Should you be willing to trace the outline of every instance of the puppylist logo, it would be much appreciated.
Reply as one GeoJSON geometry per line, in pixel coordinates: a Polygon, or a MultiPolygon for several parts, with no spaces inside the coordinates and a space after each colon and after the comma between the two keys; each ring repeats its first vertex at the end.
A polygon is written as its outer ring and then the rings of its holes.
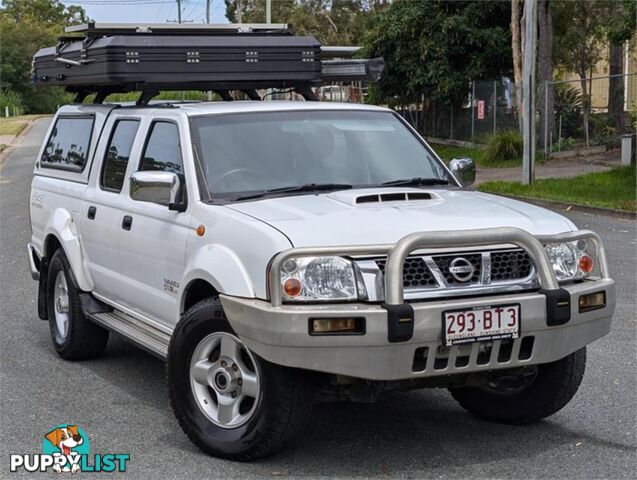
{"type": "Polygon", "coordinates": [[[43,438],[41,454],[10,454],[10,472],[16,472],[22,469],[28,472],[45,472],[50,470],[59,473],[67,472],[71,473],[84,472],[126,472],[127,463],[130,459],[130,454],[120,453],[114,453],[90,455],[90,444],[88,436],[81,427],[71,424],[61,424],[47,432],[43,438]]]}

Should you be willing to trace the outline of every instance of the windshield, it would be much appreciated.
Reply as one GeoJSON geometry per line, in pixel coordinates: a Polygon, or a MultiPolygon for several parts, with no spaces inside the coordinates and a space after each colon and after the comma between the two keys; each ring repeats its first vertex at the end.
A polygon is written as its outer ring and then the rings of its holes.
{"type": "Polygon", "coordinates": [[[390,112],[352,111],[286,111],[206,116],[194,117],[192,121],[193,139],[203,178],[202,186],[209,191],[212,198],[239,198],[251,193],[280,193],[269,190],[286,190],[291,187],[305,186],[304,191],[311,191],[313,187],[330,187],[334,189],[357,187],[378,186],[384,183],[413,178],[454,182],[444,168],[410,130],[390,112]]]}

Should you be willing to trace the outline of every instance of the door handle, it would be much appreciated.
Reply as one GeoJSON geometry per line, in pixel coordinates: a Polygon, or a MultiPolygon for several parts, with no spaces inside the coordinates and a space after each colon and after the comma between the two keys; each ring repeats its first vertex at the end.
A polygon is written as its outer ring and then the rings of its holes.
{"type": "Polygon", "coordinates": [[[96,213],[96,207],[94,206],[90,206],[88,210],[87,218],[92,220],[95,219],[96,213]]]}
{"type": "Polygon", "coordinates": [[[132,221],[133,221],[132,217],[128,215],[127,215],[123,217],[122,224],[122,228],[126,230],[130,230],[132,225],[132,221]]]}

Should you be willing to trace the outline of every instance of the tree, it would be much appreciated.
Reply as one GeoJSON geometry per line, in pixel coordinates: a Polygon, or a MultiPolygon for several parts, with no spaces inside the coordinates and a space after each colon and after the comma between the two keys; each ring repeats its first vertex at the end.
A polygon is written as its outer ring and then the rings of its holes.
{"type": "Polygon", "coordinates": [[[590,146],[589,135],[589,121],[591,106],[590,77],[597,63],[601,58],[605,45],[605,36],[608,19],[604,10],[608,3],[600,0],[594,0],[573,2],[566,0],[555,0],[552,4],[552,10],[554,26],[554,54],[557,61],[567,69],[576,73],[579,77],[582,91],[583,105],[582,109],[583,123],[587,146],[590,146]]]}
{"type": "Polygon", "coordinates": [[[67,98],[62,90],[58,88],[35,89],[31,78],[31,64],[33,55],[41,48],[56,44],[58,36],[62,34],[64,26],[80,23],[86,23],[88,20],[82,7],[73,6],[67,7],[58,0],[3,0],[0,18],[0,45],[2,84],[2,90],[14,92],[21,97],[26,107],[32,112],[45,112],[54,110],[58,103],[63,103],[67,98]]]}
{"type": "MultiPolygon", "coordinates": [[[[367,20],[373,15],[375,11],[386,3],[381,0],[272,0],[272,23],[289,23],[298,35],[314,35],[322,44],[355,45],[361,41],[364,34],[367,20]]],[[[246,23],[265,22],[266,16],[265,8],[266,0],[225,0],[226,8],[226,16],[230,22],[242,22],[246,23]]]]}
{"type": "Polygon", "coordinates": [[[511,38],[512,48],[513,70],[515,93],[515,101],[518,114],[518,124],[520,132],[522,131],[522,117],[521,112],[523,111],[522,104],[522,87],[523,43],[524,20],[522,15],[523,7],[523,0],[511,0],[511,38]]]}
{"type": "Polygon", "coordinates": [[[405,101],[417,101],[423,94],[432,100],[438,100],[452,106],[459,106],[466,101],[471,80],[491,79],[510,74],[512,69],[511,58],[510,4],[506,2],[463,1],[451,2],[435,0],[426,2],[396,1],[372,18],[365,44],[368,56],[382,56],[387,64],[379,87],[382,97],[397,97],[405,101]]]}
{"type": "Polygon", "coordinates": [[[621,76],[624,72],[623,65],[623,50],[625,42],[630,40],[636,27],[637,5],[634,0],[615,1],[608,4],[609,12],[608,18],[607,35],[610,44],[609,59],[609,67],[608,114],[617,132],[624,131],[624,84],[621,76]]]}

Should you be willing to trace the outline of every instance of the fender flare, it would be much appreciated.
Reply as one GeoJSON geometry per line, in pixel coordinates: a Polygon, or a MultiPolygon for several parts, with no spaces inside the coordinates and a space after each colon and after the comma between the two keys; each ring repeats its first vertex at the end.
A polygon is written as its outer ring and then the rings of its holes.
{"type": "Polygon", "coordinates": [[[208,244],[203,246],[188,259],[186,271],[180,282],[179,299],[179,307],[182,312],[188,287],[193,281],[204,280],[211,284],[216,291],[228,295],[249,298],[256,298],[256,292],[252,282],[245,268],[237,255],[227,247],[216,244],[208,244]]]}
{"type": "MultiPolygon", "coordinates": [[[[78,231],[72,216],[67,210],[58,207],[48,219],[44,232],[45,241],[49,235],[55,236],[59,242],[66,255],[76,282],[79,288],[84,291],[92,291],[94,287],[93,281],[86,267],[85,263],[78,231]]],[[[49,256],[50,252],[45,251],[44,255],[49,256]]]]}

